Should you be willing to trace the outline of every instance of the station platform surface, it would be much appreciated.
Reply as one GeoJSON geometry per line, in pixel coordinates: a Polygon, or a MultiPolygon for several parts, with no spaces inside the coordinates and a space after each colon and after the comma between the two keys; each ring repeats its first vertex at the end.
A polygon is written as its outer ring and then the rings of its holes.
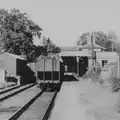
{"type": "Polygon", "coordinates": [[[118,93],[114,93],[114,94],[107,90],[102,88],[98,83],[94,83],[90,81],[77,81],[73,82],[63,82],[60,92],[59,92],[55,101],[55,105],[53,109],[50,117],[49,120],[120,120],[120,113],[118,113],[118,106],[120,106],[120,100],[118,96],[118,94],[119,94],[120,97],[120,93],[118,93]],[[119,100],[119,102],[117,101],[119,100]]]}

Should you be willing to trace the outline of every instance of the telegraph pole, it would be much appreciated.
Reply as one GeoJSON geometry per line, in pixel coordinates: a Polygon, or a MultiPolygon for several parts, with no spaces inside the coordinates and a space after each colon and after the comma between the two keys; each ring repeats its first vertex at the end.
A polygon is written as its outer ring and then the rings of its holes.
{"type": "Polygon", "coordinates": [[[92,57],[92,66],[94,66],[94,62],[93,53],[93,39],[94,35],[93,37],[94,33],[92,33],[91,36],[91,45],[92,57]]]}

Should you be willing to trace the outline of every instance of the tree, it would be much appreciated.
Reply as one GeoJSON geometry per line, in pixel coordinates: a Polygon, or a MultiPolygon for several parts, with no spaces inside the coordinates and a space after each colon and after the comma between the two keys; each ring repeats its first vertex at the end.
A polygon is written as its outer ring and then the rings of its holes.
{"type": "Polygon", "coordinates": [[[119,39],[117,35],[116,36],[115,32],[111,31],[109,31],[107,35],[108,39],[111,41],[115,43],[119,43],[119,39]]]}
{"type": "MultiPolygon", "coordinates": [[[[101,47],[105,47],[107,51],[118,51],[119,47],[118,46],[118,42],[120,44],[119,40],[118,39],[118,38],[114,32],[108,32],[108,34],[103,33],[105,32],[100,31],[96,31],[95,33],[94,31],[95,39],[95,43],[101,46],[101,47]],[[113,43],[114,45],[114,50],[113,47],[113,43]]],[[[87,37],[91,34],[88,32],[86,33],[85,33],[80,36],[80,40],[79,40],[75,43],[77,43],[77,46],[82,45],[88,44],[87,43],[87,42],[89,38],[87,37]]]]}
{"type": "MultiPolygon", "coordinates": [[[[43,52],[43,54],[47,55],[49,52],[53,53],[57,53],[61,52],[60,48],[54,44],[50,38],[45,38],[47,37],[43,36],[42,44],[41,48],[44,49],[43,52]]],[[[40,49],[40,46],[39,47],[40,49]]]]}
{"type": "Polygon", "coordinates": [[[119,46],[120,48],[120,42],[118,36],[114,33],[116,32],[110,31],[109,31],[107,35],[108,36],[108,40],[112,42],[111,47],[112,51],[116,51],[120,53],[119,46]]]}
{"type": "Polygon", "coordinates": [[[13,9],[9,11],[8,11],[4,9],[0,9],[0,41],[1,45],[0,43],[1,52],[6,52],[12,53],[17,55],[21,55],[25,56],[25,57],[28,62],[35,60],[37,56],[36,53],[36,47],[33,43],[33,36],[37,36],[40,37],[42,29],[30,19],[29,19],[27,14],[26,13],[22,13],[17,9],[13,9]]]}
{"type": "Polygon", "coordinates": [[[78,41],[76,42],[77,46],[82,45],[82,46],[86,44],[87,44],[88,38],[88,36],[91,34],[89,32],[85,32],[87,33],[83,33],[82,36],[81,34],[78,41]]]}
{"type": "Polygon", "coordinates": [[[108,41],[107,36],[104,32],[100,31],[96,31],[98,32],[94,32],[95,38],[96,45],[97,44],[101,46],[106,48],[107,47],[107,43],[108,41]]]}
{"type": "Polygon", "coordinates": [[[50,53],[59,53],[61,51],[59,47],[54,44],[53,44],[52,40],[49,39],[51,38],[46,38],[44,35],[43,38],[41,41],[42,42],[41,45],[36,46],[36,56],[39,57],[40,55],[47,56],[49,52],[50,53]]]}
{"type": "Polygon", "coordinates": [[[46,42],[45,49],[46,47],[47,52],[58,53],[61,51],[59,47],[54,44],[53,45],[52,39],[51,41],[49,37],[46,42]]]}

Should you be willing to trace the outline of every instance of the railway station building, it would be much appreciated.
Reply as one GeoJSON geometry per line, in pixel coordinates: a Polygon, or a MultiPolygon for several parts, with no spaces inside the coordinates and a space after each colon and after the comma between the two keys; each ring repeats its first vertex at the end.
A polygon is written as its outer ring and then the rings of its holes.
{"type": "Polygon", "coordinates": [[[61,49],[61,53],[59,54],[63,61],[65,72],[65,74],[69,74],[70,75],[76,73],[78,77],[79,76],[82,76],[86,73],[88,69],[94,67],[94,66],[96,63],[100,65],[103,69],[106,63],[107,64],[114,63],[116,65],[116,69],[117,75],[118,77],[120,74],[120,69],[119,71],[120,66],[119,63],[120,59],[119,61],[119,54],[116,52],[108,52],[105,50],[107,49],[98,45],[93,41],[93,43],[89,42],[85,45],[83,46],[79,46],[75,47],[77,46],[67,47],[60,47],[61,49]]]}

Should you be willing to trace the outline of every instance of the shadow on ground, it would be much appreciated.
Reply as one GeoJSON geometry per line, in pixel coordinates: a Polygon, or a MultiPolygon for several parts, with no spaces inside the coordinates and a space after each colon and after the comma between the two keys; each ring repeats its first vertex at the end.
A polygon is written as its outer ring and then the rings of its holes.
{"type": "Polygon", "coordinates": [[[66,82],[73,81],[78,81],[78,79],[77,79],[72,75],[65,75],[63,79],[63,81],[68,81],[66,82]]]}

